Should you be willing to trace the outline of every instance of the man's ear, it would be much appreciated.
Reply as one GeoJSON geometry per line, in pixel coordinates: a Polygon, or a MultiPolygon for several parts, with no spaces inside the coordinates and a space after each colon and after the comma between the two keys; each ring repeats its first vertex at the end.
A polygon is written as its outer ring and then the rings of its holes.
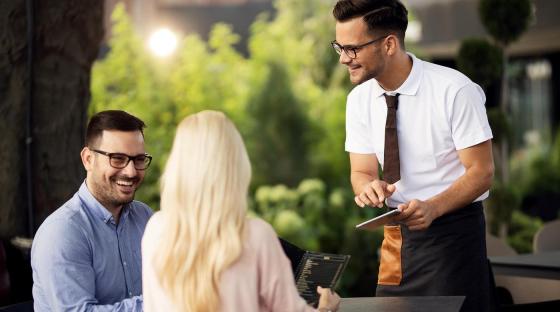
{"type": "Polygon", "coordinates": [[[400,45],[399,39],[395,35],[391,35],[387,38],[385,46],[387,50],[386,50],[387,55],[391,56],[397,53],[398,50],[400,45]]]}
{"type": "Polygon", "coordinates": [[[81,152],[80,154],[82,162],[84,166],[84,167],[88,172],[92,170],[93,166],[94,157],[93,153],[88,147],[84,147],[81,152]]]}

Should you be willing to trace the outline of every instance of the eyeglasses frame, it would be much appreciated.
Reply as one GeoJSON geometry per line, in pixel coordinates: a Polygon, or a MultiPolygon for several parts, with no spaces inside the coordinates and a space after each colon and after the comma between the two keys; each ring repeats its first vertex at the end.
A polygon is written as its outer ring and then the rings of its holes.
{"type": "Polygon", "coordinates": [[[111,153],[104,151],[96,149],[88,148],[90,150],[96,153],[109,157],[109,163],[113,168],[118,169],[123,169],[127,167],[131,160],[132,161],[133,161],[134,168],[141,171],[146,170],[150,165],[152,161],[152,156],[146,153],[137,155],[136,156],[132,156],[122,153],[111,153]],[[114,166],[111,162],[111,158],[116,155],[123,156],[127,157],[128,159],[126,163],[123,167],[118,167],[114,166]],[[145,157],[150,160],[149,161],[146,166],[146,167],[140,169],[135,166],[135,160],[140,157],[145,157]]]}
{"type": "Polygon", "coordinates": [[[343,50],[347,56],[352,59],[358,58],[357,57],[358,51],[365,47],[374,43],[382,39],[385,39],[391,35],[389,34],[382,36],[367,42],[366,43],[354,46],[345,46],[341,45],[335,40],[334,39],[331,43],[332,48],[337,52],[340,56],[343,50]],[[352,56],[349,52],[349,51],[353,51],[354,56],[352,56]]]}

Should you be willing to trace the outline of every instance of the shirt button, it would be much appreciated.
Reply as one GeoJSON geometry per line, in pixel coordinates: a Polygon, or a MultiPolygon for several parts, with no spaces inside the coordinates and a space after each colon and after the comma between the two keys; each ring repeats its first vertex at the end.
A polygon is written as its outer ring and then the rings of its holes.
{"type": "Polygon", "coordinates": [[[126,260],[124,263],[123,261],[123,265],[126,266],[127,266],[126,260]]]}
{"type": "Polygon", "coordinates": [[[129,296],[133,297],[132,296],[132,292],[129,292],[129,296]]]}

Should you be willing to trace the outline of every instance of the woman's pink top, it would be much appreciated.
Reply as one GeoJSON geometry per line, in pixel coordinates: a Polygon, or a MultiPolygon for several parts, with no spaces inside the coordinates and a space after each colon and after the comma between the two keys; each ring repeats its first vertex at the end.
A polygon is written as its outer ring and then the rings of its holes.
{"type": "MultiPolygon", "coordinates": [[[[246,312],[269,311],[303,312],[304,311],[317,311],[306,304],[305,300],[299,296],[295,285],[290,262],[284,253],[279,242],[277,235],[269,224],[259,219],[248,219],[246,223],[246,234],[243,252],[238,260],[222,274],[220,286],[221,311],[242,311],[246,312]]],[[[157,281],[151,261],[152,256],[157,253],[162,230],[162,212],[157,212],[150,220],[147,226],[142,240],[143,284],[144,311],[183,311],[181,307],[174,306],[157,281]]]]}

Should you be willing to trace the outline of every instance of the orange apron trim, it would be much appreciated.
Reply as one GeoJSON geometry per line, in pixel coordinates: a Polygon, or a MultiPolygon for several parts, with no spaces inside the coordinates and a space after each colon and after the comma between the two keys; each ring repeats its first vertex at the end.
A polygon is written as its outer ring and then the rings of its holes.
{"type": "Polygon", "coordinates": [[[386,225],[384,228],[384,238],[381,249],[380,263],[378,279],[378,285],[400,285],[402,278],[402,264],[401,259],[402,237],[400,225],[386,225]]]}

